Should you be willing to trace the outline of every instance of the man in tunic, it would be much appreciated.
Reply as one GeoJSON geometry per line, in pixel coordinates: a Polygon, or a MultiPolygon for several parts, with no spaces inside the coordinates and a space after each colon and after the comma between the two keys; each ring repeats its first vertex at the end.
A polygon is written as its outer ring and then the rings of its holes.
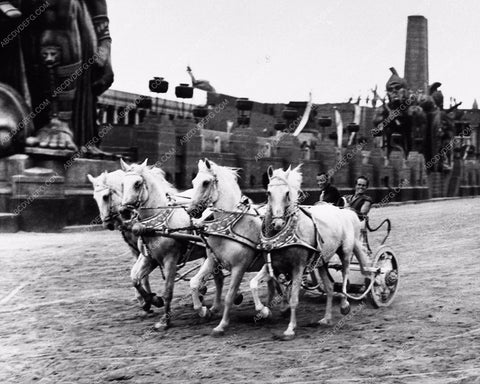
{"type": "Polygon", "coordinates": [[[367,190],[369,185],[369,181],[367,177],[363,176],[359,176],[356,180],[355,188],[355,192],[353,195],[349,195],[345,196],[345,200],[348,206],[356,212],[360,220],[363,220],[367,217],[371,207],[372,201],[371,197],[365,194],[367,190]]]}
{"type": "Polygon", "coordinates": [[[331,179],[324,171],[316,176],[317,183],[320,189],[320,193],[319,202],[325,202],[337,205],[341,197],[339,192],[337,188],[331,185],[331,179]]]}

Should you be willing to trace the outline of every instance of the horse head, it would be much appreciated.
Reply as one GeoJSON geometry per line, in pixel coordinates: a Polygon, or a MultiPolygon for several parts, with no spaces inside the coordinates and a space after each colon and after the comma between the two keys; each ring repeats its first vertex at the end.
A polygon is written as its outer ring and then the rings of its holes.
{"type": "Polygon", "coordinates": [[[214,205],[218,199],[219,195],[218,190],[218,178],[215,171],[217,167],[215,163],[211,162],[207,159],[198,161],[198,172],[196,176],[192,181],[193,187],[193,194],[191,202],[186,210],[193,218],[199,218],[209,205],[214,205]]]}
{"type": "Polygon", "coordinates": [[[198,218],[205,210],[210,205],[218,208],[227,209],[233,209],[240,200],[241,196],[241,192],[237,182],[237,170],[229,167],[220,166],[206,159],[198,161],[198,172],[196,176],[192,181],[193,187],[193,192],[192,200],[186,211],[193,217],[198,218]]]}
{"type": "Polygon", "coordinates": [[[128,165],[121,159],[121,166],[125,173],[123,180],[123,196],[120,211],[120,213],[124,219],[129,220],[133,211],[137,211],[141,208],[146,209],[155,209],[160,207],[167,206],[169,202],[168,195],[175,195],[178,191],[165,179],[165,172],[159,168],[154,166],[147,166],[148,158],[141,164],[134,164],[128,165]]]}
{"type": "Polygon", "coordinates": [[[269,179],[269,183],[267,187],[268,205],[268,211],[271,218],[271,228],[275,231],[281,230],[287,222],[289,217],[294,214],[298,201],[302,179],[302,175],[300,171],[301,164],[294,169],[291,169],[291,165],[286,171],[279,169],[274,170],[270,165],[267,172],[269,179]]]}
{"type": "Polygon", "coordinates": [[[122,197],[121,188],[121,181],[124,171],[118,170],[110,173],[104,172],[96,178],[89,174],[87,176],[90,182],[92,183],[94,190],[93,196],[97,204],[102,222],[103,227],[110,230],[115,229],[115,223],[119,218],[119,212],[118,212],[121,202],[122,197]]]}
{"type": "Polygon", "coordinates": [[[145,205],[149,198],[149,193],[144,176],[146,169],[148,158],[142,164],[133,164],[129,165],[124,162],[123,159],[120,159],[121,168],[125,173],[122,185],[123,185],[123,194],[120,211],[121,217],[127,220],[131,218],[132,211],[136,210],[141,206],[145,205]]]}

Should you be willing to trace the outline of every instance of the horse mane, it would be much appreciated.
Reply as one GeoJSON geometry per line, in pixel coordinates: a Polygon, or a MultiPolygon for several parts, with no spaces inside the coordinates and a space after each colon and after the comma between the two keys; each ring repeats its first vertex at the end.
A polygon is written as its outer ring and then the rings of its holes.
{"type": "Polygon", "coordinates": [[[203,172],[212,173],[216,175],[220,179],[224,180],[225,182],[238,184],[238,175],[239,169],[237,168],[225,166],[221,166],[210,160],[208,160],[211,165],[211,169],[209,169],[203,161],[199,161],[198,166],[199,172],[203,172]]]}
{"type": "Polygon", "coordinates": [[[210,160],[208,160],[210,164],[211,168],[209,169],[204,161],[200,160],[198,163],[199,172],[205,172],[216,175],[218,180],[222,180],[222,183],[219,183],[219,185],[228,185],[229,188],[233,188],[237,189],[241,196],[241,190],[238,184],[238,175],[239,169],[237,168],[225,166],[221,166],[210,160]]]}
{"type": "Polygon", "coordinates": [[[303,176],[300,169],[302,165],[302,163],[292,170],[290,165],[286,171],[280,168],[273,171],[272,178],[276,177],[281,179],[288,185],[290,194],[292,197],[291,203],[294,204],[298,203],[299,198],[301,193],[302,193],[301,189],[301,185],[303,180],[303,176]]]}
{"type": "Polygon", "coordinates": [[[122,178],[125,173],[123,170],[119,169],[112,172],[106,173],[105,181],[105,185],[109,187],[117,188],[117,189],[121,190],[121,188],[122,178]]]}
{"type": "Polygon", "coordinates": [[[165,172],[160,168],[155,166],[151,166],[143,167],[138,164],[130,164],[133,171],[141,175],[153,183],[158,183],[161,190],[163,192],[166,194],[174,195],[178,193],[177,189],[169,182],[165,179],[165,172]]]}

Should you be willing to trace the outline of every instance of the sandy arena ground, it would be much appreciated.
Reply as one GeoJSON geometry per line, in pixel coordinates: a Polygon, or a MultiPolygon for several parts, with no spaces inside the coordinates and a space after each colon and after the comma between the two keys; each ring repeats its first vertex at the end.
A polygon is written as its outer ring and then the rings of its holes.
{"type": "MultiPolygon", "coordinates": [[[[216,318],[209,322],[200,321],[193,311],[187,282],[178,283],[175,291],[173,327],[164,333],[151,330],[162,311],[156,308],[154,316],[145,314],[138,308],[129,279],[129,271],[133,260],[119,233],[106,231],[68,234],[40,234],[24,233],[0,235],[0,383],[244,383],[480,383],[480,198],[387,207],[371,210],[372,225],[387,217],[392,218],[393,230],[388,242],[400,259],[401,287],[393,304],[389,308],[377,309],[368,304],[353,304],[351,314],[343,319],[338,307],[334,306],[334,326],[322,328],[309,328],[308,324],[321,318],[325,307],[324,298],[308,293],[303,297],[299,310],[297,338],[289,342],[274,341],[271,333],[284,331],[288,323],[275,308],[273,320],[262,324],[254,324],[254,308],[247,284],[253,274],[246,274],[242,287],[245,297],[243,304],[234,308],[230,328],[224,338],[211,338],[210,331],[220,321],[216,318]]],[[[161,274],[156,270],[150,278],[155,292],[163,292],[161,274]]],[[[213,283],[210,284],[207,302],[212,300],[213,283]]]]}

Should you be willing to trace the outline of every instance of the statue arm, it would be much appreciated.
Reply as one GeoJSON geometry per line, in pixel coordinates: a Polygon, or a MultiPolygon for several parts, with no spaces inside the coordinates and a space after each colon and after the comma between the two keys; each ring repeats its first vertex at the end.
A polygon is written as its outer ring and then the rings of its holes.
{"type": "Polygon", "coordinates": [[[94,94],[99,95],[109,88],[113,81],[113,71],[111,65],[111,39],[109,29],[109,21],[106,0],[84,0],[92,19],[97,39],[96,64],[99,69],[99,77],[94,79],[93,88],[94,94]]]}

